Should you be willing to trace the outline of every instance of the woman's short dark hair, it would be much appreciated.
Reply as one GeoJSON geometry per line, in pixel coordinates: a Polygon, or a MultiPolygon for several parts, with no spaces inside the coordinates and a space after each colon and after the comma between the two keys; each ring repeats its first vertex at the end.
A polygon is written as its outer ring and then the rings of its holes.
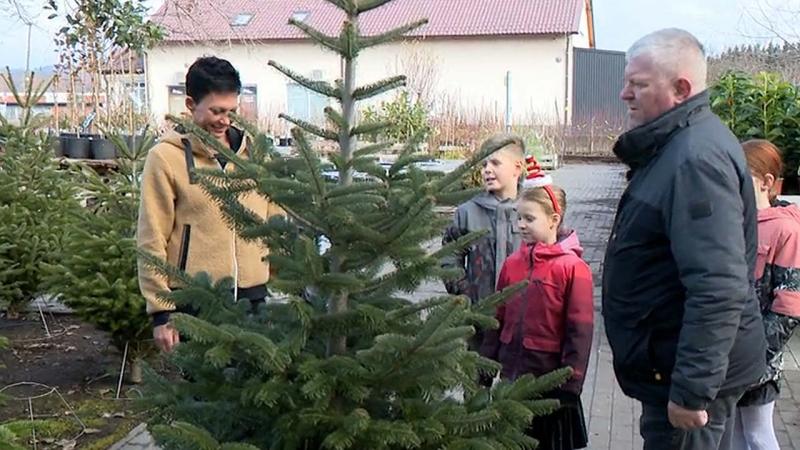
{"type": "Polygon", "coordinates": [[[208,57],[199,57],[190,67],[186,75],[186,94],[190,97],[197,103],[201,102],[209,93],[233,93],[240,94],[241,90],[241,83],[238,71],[233,67],[229,61],[215,57],[210,56],[208,57]]]}

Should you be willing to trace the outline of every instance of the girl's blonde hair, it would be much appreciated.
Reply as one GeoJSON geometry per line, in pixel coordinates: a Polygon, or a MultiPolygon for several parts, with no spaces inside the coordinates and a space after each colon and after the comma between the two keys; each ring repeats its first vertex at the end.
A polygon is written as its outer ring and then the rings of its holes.
{"type": "Polygon", "coordinates": [[[567,206],[567,200],[565,191],[561,188],[555,185],[548,185],[539,187],[527,188],[522,191],[519,197],[520,201],[528,201],[537,203],[544,209],[547,214],[554,214],[558,213],[561,217],[562,223],[566,212],[567,206]]]}

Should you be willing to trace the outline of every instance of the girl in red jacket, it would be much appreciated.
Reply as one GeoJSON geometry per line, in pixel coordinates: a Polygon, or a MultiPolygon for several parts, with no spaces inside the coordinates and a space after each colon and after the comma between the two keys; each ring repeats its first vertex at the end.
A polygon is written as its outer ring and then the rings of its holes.
{"type": "Polygon", "coordinates": [[[562,219],[566,209],[566,196],[563,190],[555,186],[545,185],[524,190],[519,197],[517,208],[519,229],[524,244],[504,262],[497,285],[499,290],[524,280],[530,281],[527,289],[497,308],[496,317],[500,323],[499,329],[487,332],[481,350],[481,354],[502,364],[501,377],[512,380],[528,372],[538,376],[569,365],[573,370],[573,377],[546,397],[560,400],[562,407],[550,416],[535,418],[528,433],[540,442],[539,449],[563,450],[585,448],[588,439],[580,396],[591,350],[593,331],[593,284],[590,268],[581,258],[583,250],[574,231],[561,230],[562,219]]]}

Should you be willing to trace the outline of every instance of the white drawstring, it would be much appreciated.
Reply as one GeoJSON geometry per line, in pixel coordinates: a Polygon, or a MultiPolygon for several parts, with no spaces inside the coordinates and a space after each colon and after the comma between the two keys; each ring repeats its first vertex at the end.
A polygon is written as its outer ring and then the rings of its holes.
{"type": "Polygon", "coordinates": [[[234,274],[234,301],[238,303],[238,262],[236,252],[236,235],[235,230],[233,234],[232,247],[232,254],[234,274]]]}

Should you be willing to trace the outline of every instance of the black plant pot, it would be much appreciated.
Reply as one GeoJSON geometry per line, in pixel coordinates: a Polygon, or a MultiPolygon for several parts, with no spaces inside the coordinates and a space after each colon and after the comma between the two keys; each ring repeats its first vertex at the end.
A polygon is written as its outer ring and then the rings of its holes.
{"type": "Polygon", "coordinates": [[[123,140],[125,143],[129,151],[133,151],[135,145],[138,141],[135,136],[131,135],[122,135],[123,140]]]}
{"type": "Polygon", "coordinates": [[[59,158],[64,156],[64,150],[62,142],[60,136],[51,136],[51,146],[53,153],[55,157],[59,158]]]}
{"type": "Polygon", "coordinates": [[[89,138],[65,135],[61,135],[61,139],[62,147],[64,155],[70,158],[77,159],[89,159],[91,156],[91,146],[92,142],[89,138]]]}
{"type": "Polygon", "coordinates": [[[99,160],[108,160],[115,159],[117,151],[115,146],[112,141],[102,138],[99,137],[91,139],[91,149],[94,159],[99,160]]]}
{"type": "Polygon", "coordinates": [[[134,152],[139,144],[143,140],[144,136],[140,135],[131,135],[125,134],[120,136],[125,143],[129,152],[134,152]]]}
{"type": "Polygon", "coordinates": [[[58,142],[58,147],[55,151],[56,156],[62,157],[67,156],[67,150],[68,142],[69,138],[75,138],[78,136],[74,133],[61,133],[55,137],[57,144],[58,142]]]}

